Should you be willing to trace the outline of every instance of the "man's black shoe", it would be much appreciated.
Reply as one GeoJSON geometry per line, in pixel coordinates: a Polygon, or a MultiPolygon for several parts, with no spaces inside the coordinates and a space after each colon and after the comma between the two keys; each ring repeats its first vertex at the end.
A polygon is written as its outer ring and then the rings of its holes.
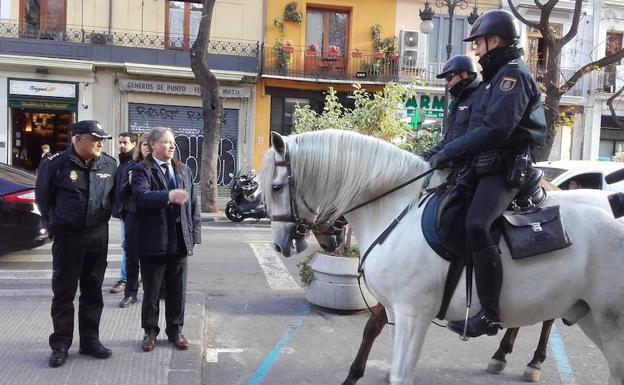
{"type": "Polygon", "coordinates": [[[80,347],[79,353],[85,355],[90,355],[96,358],[104,359],[109,358],[112,354],[111,349],[104,347],[98,340],[88,345],[80,347]]]}
{"type": "MultiPolygon", "coordinates": [[[[499,320],[490,319],[482,309],[475,316],[468,318],[466,333],[466,337],[478,337],[484,334],[491,336],[496,335],[499,329],[502,329],[499,320]]],[[[448,321],[447,328],[463,337],[464,329],[464,321],[448,321]]]]}
{"type": "Polygon", "coordinates": [[[128,296],[129,297],[125,297],[119,302],[118,306],[121,308],[124,308],[133,304],[137,302],[137,298],[136,297],[128,296]]]}
{"type": "Polygon", "coordinates": [[[68,351],[67,348],[54,348],[51,355],[49,359],[49,365],[52,367],[58,367],[62,366],[65,362],[68,355],[68,351]]]}

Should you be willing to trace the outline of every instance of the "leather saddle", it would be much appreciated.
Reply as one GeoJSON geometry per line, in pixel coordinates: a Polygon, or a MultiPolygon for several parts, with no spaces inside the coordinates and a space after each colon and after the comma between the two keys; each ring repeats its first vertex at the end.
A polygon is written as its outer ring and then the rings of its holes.
{"type": "MultiPolygon", "coordinates": [[[[450,183],[450,186],[442,187],[424,199],[421,205],[426,202],[423,212],[421,223],[424,236],[432,249],[447,261],[464,260],[466,256],[466,238],[465,229],[466,217],[472,194],[469,186],[461,183],[450,183]]],[[[538,169],[530,169],[525,182],[507,209],[521,216],[525,212],[532,212],[543,203],[546,197],[546,192],[540,185],[540,181],[543,175],[543,171],[538,169]]],[[[501,236],[500,226],[494,225],[492,231],[492,237],[497,243],[501,236]]]]}

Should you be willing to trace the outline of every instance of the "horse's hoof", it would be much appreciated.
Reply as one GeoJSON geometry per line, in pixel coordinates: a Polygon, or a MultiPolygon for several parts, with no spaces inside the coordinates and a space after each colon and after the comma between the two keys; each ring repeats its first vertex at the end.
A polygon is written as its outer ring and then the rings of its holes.
{"type": "Polygon", "coordinates": [[[540,369],[536,369],[529,366],[527,366],[522,376],[522,379],[527,382],[539,382],[541,377],[541,371],[540,369]]]}
{"type": "Polygon", "coordinates": [[[493,374],[500,374],[504,370],[506,366],[506,362],[495,359],[491,359],[486,369],[486,372],[493,374]]]}

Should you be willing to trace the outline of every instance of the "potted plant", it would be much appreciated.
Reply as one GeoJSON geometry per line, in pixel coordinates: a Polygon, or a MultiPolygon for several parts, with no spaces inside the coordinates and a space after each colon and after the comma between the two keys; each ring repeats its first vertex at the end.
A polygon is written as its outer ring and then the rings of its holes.
{"type": "Polygon", "coordinates": [[[294,52],[294,48],[289,41],[284,44],[283,47],[283,51],[286,53],[290,54],[294,52]]]}
{"type": "Polygon", "coordinates": [[[360,50],[356,48],[352,53],[352,57],[355,58],[362,58],[363,56],[363,52],[360,50]]]}
{"type": "Polygon", "coordinates": [[[306,56],[316,56],[318,53],[319,46],[315,43],[311,43],[308,47],[305,52],[306,56]]]}
{"type": "Polygon", "coordinates": [[[335,45],[330,45],[328,49],[328,56],[334,58],[341,56],[341,49],[339,46],[335,45]]]}
{"type": "Polygon", "coordinates": [[[376,59],[384,59],[386,55],[385,52],[381,51],[376,51],[373,53],[373,57],[376,59]]]}
{"type": "Polygon", "coordinates": [[[298,3],[294,1],[290,1],[285,7],[284,14],[284,19],[299,24],[301,24],[303,20],[303,16],[301,12],[298,12],[297,7],[298,9],[298,3]]]}

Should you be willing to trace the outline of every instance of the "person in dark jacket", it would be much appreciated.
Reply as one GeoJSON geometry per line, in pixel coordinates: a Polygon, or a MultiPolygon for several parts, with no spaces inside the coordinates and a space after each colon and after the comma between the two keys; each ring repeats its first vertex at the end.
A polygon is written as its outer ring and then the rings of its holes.
{"type": "Polygon", "coordinates": [[[469,56],[459,55],[451,58],[446,62],[441,73],[435,77],[446,80],[449,93],[453,100],[451,104],[448,117],[444,131],[444,139],[438,144],[424,153],[423,158],[428,160],[442,149],[448,143],[466,133],[468,129],[470,117],[473,110],[473,106],[480,100],[480,93],[475,91],[479,88],[480,80],[476,64],[469,56]]]}
{"type": "Polygon", "coordinates": [[[187,256],[192,255],[194,245],[201,242],[201,218],[190,170],[186,165],[174,159],[175,145],[174,136],[169,128],[158,127],[149,132],[148,138],[151,154],[133,170],[131,185],[139,218],[138,239],[150,240],[137,244],[143,282],[142,327],[145,331],[142,346],[143,351],[153,351],[160,329],[158,325],[160,289],[164,279],[167,288],[165,300],[166,336],[180,350],[188,349],[189,343],[182,333],[184,315],[186,284],[187,256]]]}
{"type": "Polygon", "coordinates": [[[124,287],[124,298],[119,301],[119,307],[124,308],[136,303],[139,283],[139,258],[137,253],[138,237],[138,219],[136,211],[136,205],[133,196],[130,184],[134,168],[149,155],[149,148],[146,134],[142,134],[132,152],[133,158],[120,166],[118,170],[116,199],[119,209],[119,216],[123,222],[124,236],[123,248],[125,253],[124,264],[125,262],[125,275],[126,281],[124,287]]]}
{"type": "Polygon", "coordinates": [[[499,296],[502,283],[502,272],[499,249],[489,233],[495,219],[499,217],[517,194],[522,181],[517,171],[526,166],[532,148],[544,144],[547,130],[540,91],[527,66],[521,58],[523,50],[517,47],[520,31],[515,17],[509,12],[501,10],[492,10],[481,15],[473,25],[470,35],[465,41],[471,41],[479,58],[483,76],[481,100],[470,121],[468,133],[450,142],[430,160],[431,166],[437,168],[457,158],[474,158],[475,172],[479,178],[467,216],[467,237],[475,272],[477,290],[482,307],[475,316],[469,318],[466,325],[461,320],[447,323],[450,330],[463,334],[465,326],[467,336],[474,337],[484,334],[495,335],[500,328],[499,296]]]}
{"type": "MultiPolygon", "coordinates": [[[[116,183],[119,187],[120,182],[119,178],[124,174],[127,173],[127,167],[130,167],[133,159],[134,150],[137,143],[137,134],[127,132],[123,132],[118,135],[119,167],[116,183]]],[[[113,294],[124,292],[127,284],[127,267],[125,247],[124,247],[126,235],[124,219],[120,216],[120,203],[118,199],[116,199],[113,209],[113,216],[121,220],[121,243],[123,250],[121,256],[120,266],[121,265],[119,277],[116,283],[111,288],[109,292],[113,294]]]]}
{"type": "Polygon", "coordinates": [[[44,162],[38,172],[35,190],[37,204],[47,225],[48,232],[53,239],[53,267],[52,286],[53,296],[51,310],[54,332],[48,337],[52,352],[49,361],[50,366],[57,367],[64,364],[73,339],[74,323],[74,308],[73,301],[80,282],[80,292],[78,317],[80,342],[80,353],[106,359],[112,354],[110,349],[103,346],[99,339],[99,325],[103,304],[101,289],[107,262],[108,240],[108,226],[114,198],[115,159],[102,152],[102,141],[110,138],[97,121],[81,121],[71,126],[72,144],[68,150],[57,153],[44,162]]]}

